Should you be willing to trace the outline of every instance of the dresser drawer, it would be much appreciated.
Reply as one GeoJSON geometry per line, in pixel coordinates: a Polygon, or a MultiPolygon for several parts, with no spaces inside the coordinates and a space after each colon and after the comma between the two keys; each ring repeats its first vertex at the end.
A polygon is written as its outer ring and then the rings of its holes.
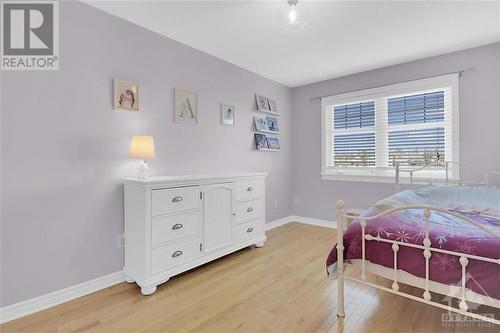
{"type": "Polygon", "coordinates": [[[236,212],[234,223],[239,224],[248,221],[260,218],[264,216],[264,199],[259,199],[243,202],[236,204],[235,212],[236,212]]]}
{"type": "Polygon", "coordinates": [[[155,216],[167,214],[184,211],[198,209],[200,204],[200,190],[198,186],[192,187],[184,187],[167,189],[155,190],[152,191],[152,216],[155,216]]]}
{"type": "Polygon", "coordinates": [[[154,274],[171,269],[175,267],[196,259],[200,254],[200,243],[198,237],[194,237],[183,240],[164,246],[152,249],[152,273],[154,274]]]}
{"type": "Polygon", "coordinates": [[[155,245],[181,238],[186,236],[199,234],[201,229],[201,213],[198,211],[188,213],[184,213],[166,217],[159,218],[152,221],[152,244],[155,245]]]}
{"type": "Polygon", "coordinates": [[[236,182],[235,189],[235,200],[238,201],[250,200],[253,199],[263,197],[265,192],[265,186],[264,179],[257,179],[253,180],[241,180],[236,182]]]}
{"type": "Polygon", "coordinates": [[[264,235],[264,219],[259,219],[261,220],[257,220],[250,222],[244,223],[233,227],[233,242],[237,244],[244,241],[253,239],[258,237],[264,235]]]}

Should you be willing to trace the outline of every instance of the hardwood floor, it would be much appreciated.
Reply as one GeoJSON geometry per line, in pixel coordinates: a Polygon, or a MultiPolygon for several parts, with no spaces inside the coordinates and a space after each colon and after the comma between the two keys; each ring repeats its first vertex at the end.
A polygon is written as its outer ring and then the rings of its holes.
{"type": "Polygon", "coordinates": [[[153,296],[142,296],[136,284],[123,283],[44,311],[5,324],[0,327],[1,333],[18,332],[203,332],[211,333],[238,332],[471,332],[498,332],[498,327],[478,327],[477,323],[470,327],[442,327],[441,320],[443,310],[350,282],[346,282],[346,317],[340,320],[336,315],[336,283],[326,277],[324,264],[327,254],[335,241],[335,230],[295,223],[291,223],[268,232],[268,240],[263,248],[247,248],[174,278],[159,287],[153,296]]]}

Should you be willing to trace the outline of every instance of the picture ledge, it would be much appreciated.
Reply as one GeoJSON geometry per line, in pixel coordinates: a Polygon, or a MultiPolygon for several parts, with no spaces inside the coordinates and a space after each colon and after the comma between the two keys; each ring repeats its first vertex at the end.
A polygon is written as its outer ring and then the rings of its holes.
{"type": "Polygon", "coordinates": [[[255,132],[259,133],[272,134],[279,135],[280,133],[279,131],[275,132],[277,131],[271,131],[259,130],[255,130],[255,132]]]}
{"type": "Polygon", "coordinates": [[[257,109],[257,110],[254,111],[263,113],[268,114],[269,114],[277,116],[280,116],[280,113],[278,112],[269,111],[257,109]]]}
{"type": "Polygon", "coordinates": [[[264,149],[257,149],[257,151],[270,151],[277,152],[282,150],[280,149],[268,149],[262,148],[264,149]]]}

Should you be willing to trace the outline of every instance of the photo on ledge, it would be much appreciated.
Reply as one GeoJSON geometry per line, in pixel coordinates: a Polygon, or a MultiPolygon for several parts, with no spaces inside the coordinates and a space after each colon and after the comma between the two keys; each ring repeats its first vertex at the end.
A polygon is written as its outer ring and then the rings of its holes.
{"type": "Polygon", "coordinates": [[[257,108],[258,110],[266,112],[270,111],[269,103],[267,97],[257,94],[256,95],[256,100],[257,108]]]}
{"type": "Polygon", "coordinates": [[[277,105],[277,104],[274,100],[268,99],[269,107],[270,111],[276,113],[280,112],[279,111],[277,105]]]}
{"type": "Polygon", "coordinates": [[[279,140],[278,138],[270,137],[266,137],[267,139],[269,149],[279,150],[281,149],[280,146],[279,140]]]}
{"type": "Polygon", "coordinates": [[[259,117],[255,116],[254,118],[254,122],[255,128],[257,131],[269,131],[269,129],[266,118],[264,117],[259,117]]]}
{"type": "Polygon", "coordinates": [[[269,148],[266,136],[262,134],[257,134],[256,132],[255,137],[255,141],[256,147],[258,150],[265,149],[269,149],[269,148]]]}
{"type": "Polygon", "coordinates": [[[269,132],[270,131],[275,132],[279,132],[278,121],[276,117],[268,116],[267,115],[266,120],[269,132]]]}

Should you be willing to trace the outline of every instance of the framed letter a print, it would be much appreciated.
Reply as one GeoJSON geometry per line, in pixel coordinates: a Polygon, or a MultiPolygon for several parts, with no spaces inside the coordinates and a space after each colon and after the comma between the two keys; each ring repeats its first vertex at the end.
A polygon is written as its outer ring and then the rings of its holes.
{"type": "Polygon", "coordinates": [[[174,90],[174,122],[182,124],[195,125],[198,123],[197,102],[197,94],[193,92],[188,91],[176,88],[174,90]]]}

